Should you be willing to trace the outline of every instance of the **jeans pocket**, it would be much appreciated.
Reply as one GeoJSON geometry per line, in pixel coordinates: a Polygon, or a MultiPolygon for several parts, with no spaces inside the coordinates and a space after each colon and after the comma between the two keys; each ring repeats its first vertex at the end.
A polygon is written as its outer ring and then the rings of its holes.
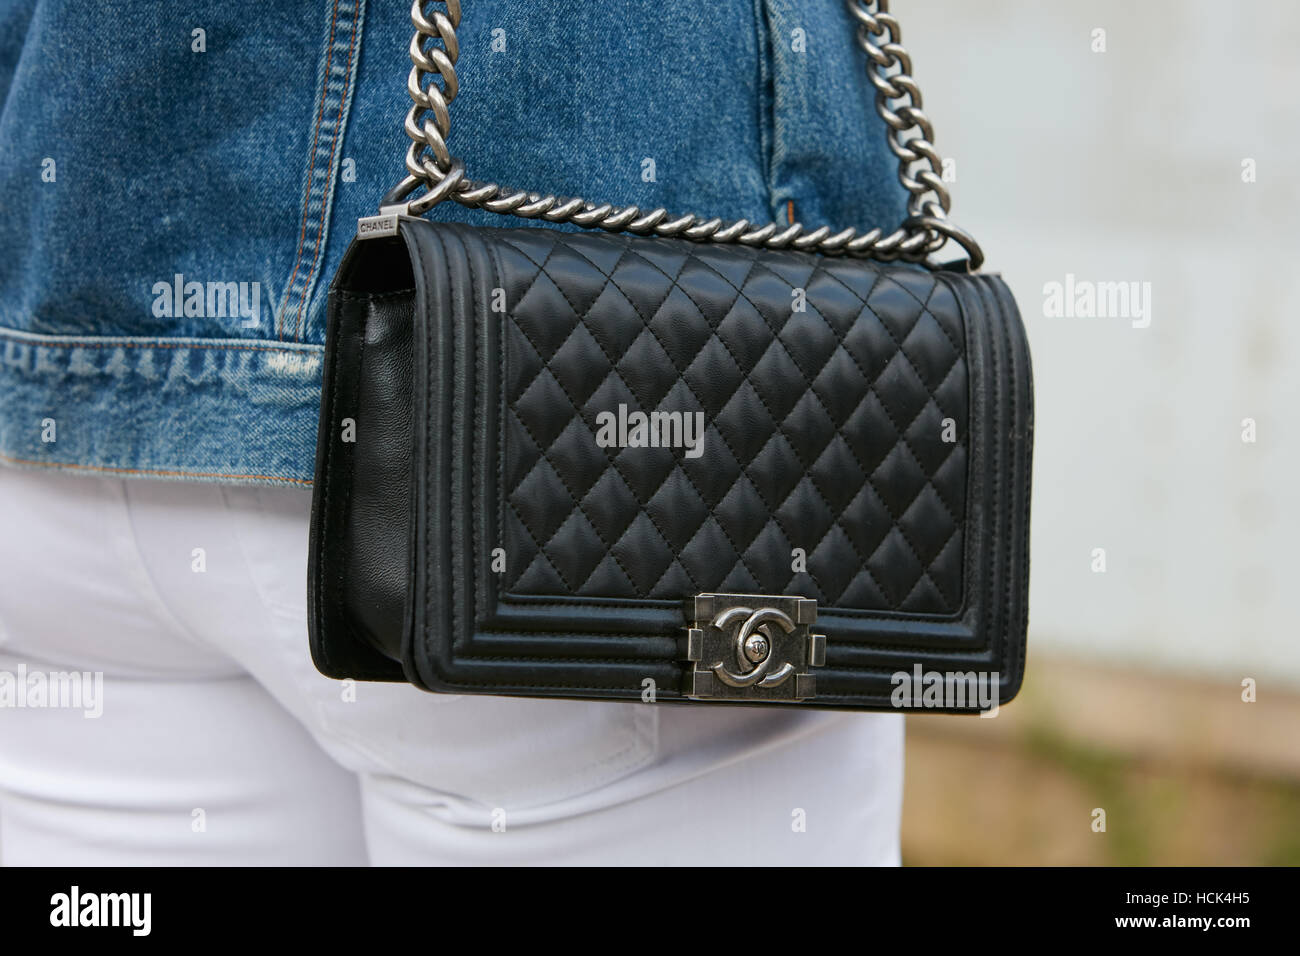
{"type": "Polygon", "coordinates": [[[472,766],[478,788],[485,794],[494,794],[501,802],[536,805],[586,793],[626,777],[652,763],[657,755],[658,712],[654,706],[640,703],[465,698],[465,712],[474,722],[475,734],[465,733],[471,748],[461,750],[466,757],[466,778],[472,766]],[[503,732],[490,738],[501,763],[478,761],[472,748],[474,736],[496,727],[503,732]]]}
{"type": "Polygon", "coordinates": [[[226,489],[227,513],[265,613],[266,630],[246,635],[232,651],[261,683],[304,723],[316,739],[338,762],[357,773],[397,777],[430,791],[430,803],[457,804],[472,812],[495,808],[524,809],[585,794],[636,772],[656,759],[658,718],[654,704],[594,702],[432,694],[404,684],[332,681],[315,671],[308,653],[305,606],[307,503],[304,493],[275,489],[226,489]]]}
{"type": "Polygon", "coordinates": [[[465,809],[525,809],[584,795],[628,776],[652,763],[657,755],[658,712],[652,704],[433,695],[405,685],[357,685],[354,701],[346,702],[336,693],[317,707],[323,734],[362,757],[358,771],[394,775],[436,792],[438,802],[458,803],[465,809]]]}

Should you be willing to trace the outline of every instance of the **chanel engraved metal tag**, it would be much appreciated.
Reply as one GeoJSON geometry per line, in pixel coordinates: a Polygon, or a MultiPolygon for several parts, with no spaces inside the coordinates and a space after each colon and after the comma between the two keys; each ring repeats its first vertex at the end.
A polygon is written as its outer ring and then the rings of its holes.
{"type": "Polygon", "coordinates": [[[816,695],[815,678],[808,668],[824,665],[826,635],[810,633],[817,616],[817,601],[807,598],[741,594],[704,593],[687,601],[686,613],[688,621],[685,659],[695,664],[685,678],[684,695],[696,699],[726,699],[739,701],[792,702],[806,700],[816,695]]]}
{"type": "Polygon", "coordinates": [[[358,220],[357,239],[364,239],[397,236],[399,225],[402,220],[412,220],[411,216],[407,214],[405,205],[388,205],[381,206],[379,214],[370,216],[362,217],[358,220]]]}

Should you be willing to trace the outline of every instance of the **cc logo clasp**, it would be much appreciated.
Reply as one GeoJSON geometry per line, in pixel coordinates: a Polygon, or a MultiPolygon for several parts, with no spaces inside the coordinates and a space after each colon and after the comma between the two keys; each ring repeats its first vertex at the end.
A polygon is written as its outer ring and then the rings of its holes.
{"type": "Polygon", "coordinates": [[[732,644],[739,673],[728,670],[725,660],[717,662],[712,669],[717,678],[729,686],[740,688],[756,686],[765,687],[777,687],[795,673],[795,669],[788,660],[773,672],[769,673],[775,659],[773,653],[777,636],[771,629],[777,626],[787,634],[794,631],[796,624],[787,614],[774,608],[761,608],[756,610],[746,607],[733,607],[718,615],[712,622],[713,626],[724,632],[740,622],[732,644]]]}

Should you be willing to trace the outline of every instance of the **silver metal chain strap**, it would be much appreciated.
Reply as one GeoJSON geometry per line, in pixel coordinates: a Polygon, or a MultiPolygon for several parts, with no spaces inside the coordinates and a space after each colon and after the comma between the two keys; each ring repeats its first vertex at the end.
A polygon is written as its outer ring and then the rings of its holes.
{"type": "Polygon", "coordinates": [[[851,227],[836,231],[825,225],[811,230],[796,222],[786,227],[688,214],[674,217],[662,208],[645,211],[634,205],[622,206],[513,188],[469,179],[462,161],[452,155],[446,143],[450,128],[449,106],[460,88],[455,66],[459,53],[456,31],[461,19],[461,0],[414,0],[410,14],[415,29],[409,52],[413,66],[406,85],[413,104],[405,120],[405,131],[412,142],[404,160],[408,174],[385,198],[381,214],[419,215],[446,199],[501,214],[621,232],[777,249],[790,248],[832,255],[924,262],[952,238],[966,250],[972,271],[983,263],[983,252],[972,237],[949,222],[950,195],[940,175],[942,161],[933,144],[933,126],[922,109],[922,95],[912,75],[911,57],[902,45],[899,23],[888,11],[888,0],[844,0],[856,27],[855,40],[867,57],[867,74],[876,91],[875,108],[888,127],[888,145],[899,161],[898,178],[909,194],[908,218],[891,233],[877,227],[862,233],[851,227]],[[412,200],[401,201],[422,186],[427,191],[412,200]]]}

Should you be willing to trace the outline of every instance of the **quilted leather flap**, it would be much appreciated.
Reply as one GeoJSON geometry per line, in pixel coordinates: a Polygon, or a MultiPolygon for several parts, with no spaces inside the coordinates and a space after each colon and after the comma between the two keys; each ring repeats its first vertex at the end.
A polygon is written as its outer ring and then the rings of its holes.
{"type": "Polygon", "coordinates": [[[828,687],[847,698],[867,692],[855,673],[914,658],[916,647],[944,648],[985,664],[1022,642],[1030,411],[1028,363],[1019,322],[1000,279],[935,273],[902,265],[544,228],[490,230],[418,223],[403,226],[416,266],[415,366],[416,580],[410,639],[426,649],[407,658],[430,687],[509,681],[512,666],[550,673],[557,691],[634,689],[649,666],[672,684],[685,599],[710,591],[815,598],[819,627],[828,633],[828,687]]]}

